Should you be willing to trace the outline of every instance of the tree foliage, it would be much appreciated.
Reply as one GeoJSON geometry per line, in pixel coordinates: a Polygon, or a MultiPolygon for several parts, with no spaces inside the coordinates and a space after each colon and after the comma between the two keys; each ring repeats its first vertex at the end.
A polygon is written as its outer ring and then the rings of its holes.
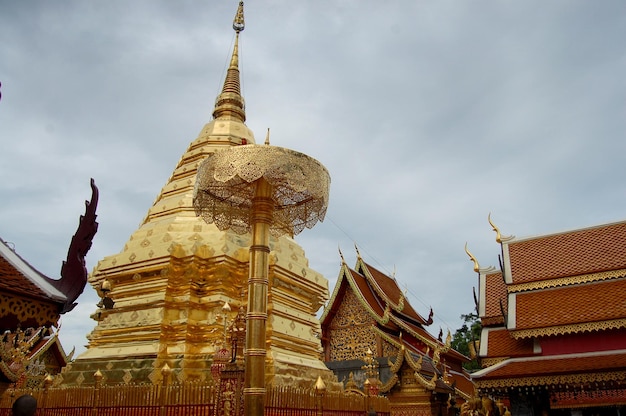
{"type": "Polygon", "coordinates": [[[464,368],[470,372],[475,371],[481,368],[476,355],[478,349],[482,327],[478,315],[475,313],[471,313],[467,314],[461,314],[464,324],[454,332],[451,343],[452,347],[459,352],[471,358],[472,360],[463,364],[464,368]],[[474,347],[474,352],[471,351],[470,347],[471,343],[474,347]]]}

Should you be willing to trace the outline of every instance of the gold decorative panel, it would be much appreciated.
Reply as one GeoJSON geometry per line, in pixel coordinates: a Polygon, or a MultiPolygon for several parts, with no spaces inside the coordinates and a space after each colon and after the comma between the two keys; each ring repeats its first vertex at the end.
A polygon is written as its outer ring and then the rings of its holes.
{"type": "Polygon", "coordinates": [[[5,294],[0,294],[0,317],[14,315],[21,324],[29,320],[36,320],[36,326],[43,326],[51,324],[56,325],[59,317],[58,310],[54,305],[49,304],[30,299],[23,299],[13,296],[9,296],[5,294]]]}
{"type": "Polygon", "coordinates": [[[373,329],[375,322],[364,309],[353,291],[347,291],[342,303],[331,323],[330,328],[330,349],[331,353],[330,360],[335,361],[358,359],[364,359],[368,349],[376,352],[376,338],[373,329]]]}

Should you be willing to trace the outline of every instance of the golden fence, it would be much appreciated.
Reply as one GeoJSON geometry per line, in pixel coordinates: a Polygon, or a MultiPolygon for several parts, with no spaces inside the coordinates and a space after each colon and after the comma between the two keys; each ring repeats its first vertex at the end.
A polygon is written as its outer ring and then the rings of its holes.
{"type": "MultiPolygon", "coordinates": [[[[7,389],[0,398],[0,416],[10,416],[12,404],[16,398],[24,394],[30,394],[38,400],[37,416],[173,416],[182,414],[192,416],[214,416],[222,413],[216,406],[218,394],[217,387],[212,385],[186,383],[167,385],[102,385],[79,387],[78,386],[35,389],[7,389]]],[[[312,389],[308,390],[289,387],[269,387],[266,394],[265,416],[362,416],[371,407],[381,416],[390,416],[389,401],[384,397],[369,397],[341,392],[325,392],[321,394],[312,389]]]]}

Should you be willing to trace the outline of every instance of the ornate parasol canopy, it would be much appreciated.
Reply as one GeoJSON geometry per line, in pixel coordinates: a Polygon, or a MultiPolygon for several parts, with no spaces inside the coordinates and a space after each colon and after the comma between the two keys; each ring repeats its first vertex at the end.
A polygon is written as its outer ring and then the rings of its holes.
{"type": "Polygon", "coordinates": [[[232,147],[226,150],[214,153],[202,162],[199,167],[194,191],[193,202],[196,213],[209,223],[214,223],[221,230],[231,229],[235,232],[241,234],[252,231],[252,205],[258,180],[264,178],[271,186],[271,198],[273,202],[273,219],[270,225],[270,233],[276,237],[285,234],[296,235],[306,228],[311,228],[319,221],[323,221],[328,205],[330,177],[325,167],[318,161],[304,154],[292,150],[265,144],[267,145],[247,145],[232,147]]]}

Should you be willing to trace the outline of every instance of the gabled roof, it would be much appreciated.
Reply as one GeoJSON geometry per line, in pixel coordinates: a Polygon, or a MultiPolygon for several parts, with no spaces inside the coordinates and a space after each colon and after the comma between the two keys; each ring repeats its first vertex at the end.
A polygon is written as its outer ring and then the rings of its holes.
{"type": "MultiPolygon", "coordinates": [[[[320,319],[322,326],[328,325],[341,304],[345,290],[352,289],[364,308],[377,323],[378,327],[387,333],[404,333],[409,335],[432,350],[444,347],[444,343],[438,340],[423,327],[431,321],[423,318],[409,303],[398,286],[397,281],[364,262],[359,254],[354,270],[343,261],[335,288],[328,305],[325,309],[320,319]]],[[[446,354],[461,362],[468,358],[451,349],[446,354]]]]}
{"type": "Polygon", "coordinates": [[[66,299],[65,295],[51,284],[48,278],[33,267],[13,250],[5,241],[0,238],[0,292],[5,293],[11,293],[26,297],[63,303],[66,299]]]}
{"type": "MultiPolygon", "coordinates": [[[[5,350],[3,356],[4,360],[0,360],[0,373],[10,381],[15,382],[26,371],[26,367],[31,365],[37,361],[48,366],[54,363],[43,357],[47,352],[51,353],[56,359],[59,371],[68,364],[71,359],[74,352],[72,351],[69,356],[65,352],[58,337],[58,332],[48,327],[41,327],[37,328],[30,328],[25,330],[7,331],[2,334],[2,346],[5,350]],[[15,343],[19,345],[20,350],[11,351],[15,343]]],[[[50,369],[40,369],[41,374],[28,374],[27,377],[36,376],[43,374],[50,369]]]]}
{"type": "Polygon", "coordinates": [[[92,196],[90,201],[85,201],[85,214],[80,216],[79,225],[70,243],[66,260],[61,263],[61,279],[53,279],[41,273],[32,266],[20,256],[6,242],[0,238],[0,293],[10,296],[18,295],[22,297],[39,300],[48,303],[59,304],[59,313],[61,314],[69,311],[75,306],[74,302],[82,292],[87,282],[87,271],[85,267],[85,256],[91,247],[93,238],[97,232],[96,211],[98,199],[98,190],[93,179],[91,179],[92,196]]]}
{"type": "Polygon", "coordinates": [[[388,276],[363,261],[360,255],[357,260],[357,265],[355,269],[364,276],[369,277],[368,281],[373,292],[387,305],[394,309],[397,313],[397,315],[402,316],[423,325],[429,325],[433,321],[424,319],[421,315],[414,310],[410,303],[406,300],[395,279],[388,276]]]}
{"type": "Polygon", "coordinates": [[[515,284],[594,273],[610,270],[626,269],[626,222],[620,222],[605,225],[553,234],[508,241],[503,243],[503,247],[510,275],[511,283],[515,284]]]}

